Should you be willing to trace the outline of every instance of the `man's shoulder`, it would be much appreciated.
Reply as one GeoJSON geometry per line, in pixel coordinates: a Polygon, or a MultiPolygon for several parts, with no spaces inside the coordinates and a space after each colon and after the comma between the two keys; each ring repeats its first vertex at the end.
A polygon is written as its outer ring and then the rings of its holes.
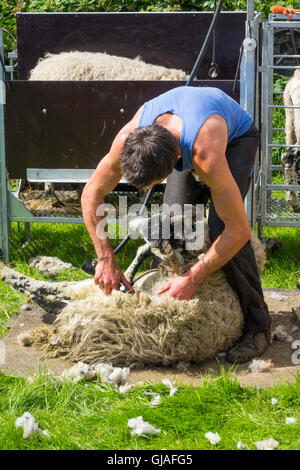
{"type": "Polygon", "coordinates": [[[205,159],[208,154],[213,153],[225,152],[228,140],[228,127],[224,118],[217,114],[215,114],[208,117],[199,130],[195,138],[193,146],[193,158],[197,155],[201,160],[202,156],[205,159]]]}

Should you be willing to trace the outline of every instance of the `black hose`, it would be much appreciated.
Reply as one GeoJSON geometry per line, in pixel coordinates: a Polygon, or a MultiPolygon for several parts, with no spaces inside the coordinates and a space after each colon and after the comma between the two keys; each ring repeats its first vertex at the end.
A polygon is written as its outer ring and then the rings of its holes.
{"type": "MultiPolygon", "coordinates": [[[[95,274],[95,267],[98,261],[99,260],[95,259],[91,261],[86,261],[81,267],[82,270],[88,274],[93,275],[95,274]]],[[[144,214],[143,213],[155,189],[155,186],[148,190],[148,191],[138,215],[140,216],[144,214]]],[[[130,239],[130,234],[127,234],[126,236],[121,242],[114,250],[114,254],[116,255],[126,244],[130,239]]]]}
{"type": "MultiPolygon", "coordinates": [[[[0,63],[3,70],[3,71],[5,82],[10,91],[12,91],[12,86],[9,78],[5,68],[4,57],[3,59],[0,52],[0,63]]],[[[1,26],[0,30],[4,31],[7,34],[16,42],[16,38],[14,37],[10,31],[2,27],[1,26]]]]}
{"type": "Polygon", "coordinates": [[[194,78],[203,59],[209,43],[209,41],[213,32],[215,28],[216,24],[219,14],[221,11],[224,0],[219,0],[219,2],[215,12],[211,23],[205,39],[197,59],[193,68],[190,76],[187,82],[186,81],[186,86],[190,86],[194,78]]]}
{"type": "Polygon", "coordinates": [[[1,53],[0,54],[0,62],[3,72],[3,74],[4,80],[6,84],[10,91],[12,91],[12,86],[7,73],[3,59],[1,53]]]}
{"type": "MultiPolygon", "coordinates": [[[[138,215],[141,216],[143,213],[154,191],[155,187],[155,186],[150,189],[149,189],[143,202],[143,204],[140,210],[138,215]]],[[[123,247],[128,242],[131,237],[130,238],[130,234],[127,234],[125,238],[122,241],[114,250],[114,254],[116,255],[123,247]]]]}

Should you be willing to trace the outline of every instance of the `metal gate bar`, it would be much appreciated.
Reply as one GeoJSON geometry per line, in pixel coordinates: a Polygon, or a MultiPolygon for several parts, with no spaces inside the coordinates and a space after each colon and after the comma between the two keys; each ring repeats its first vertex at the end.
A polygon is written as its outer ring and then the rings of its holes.
{"type": "MultiPolygon", "coordinates": [[[[4,72],[1,66],[0,69],[0,250],[2,251],[2,255],[5,260],[9,260],[9,235],[8,218],[7,195],[6,166],[5,168],[5,136],[4,113],[5,98],[6,94],[4,72]]],[[[4,61],[3,33],[0,28],[0,54],[4,61]]]]}
{"type": "Polygon", "coordinates": [[[273,86],[274,72],[287,69],[294,70],[299,69],[300,67],[295,65],[288,66],[274,64],[274,58],[280,58],[280,57],[296,59],[300,56],[295,54],[287,55],[278,54],[274,55],[274,34],[277,28],[287,28],[300,29],[300,21],[296,21],[288,22],[286,18],[282,15],[269,15],[269,19],[263,22],[262,57],[262,66],[259,68],[262,73],[262,88],[261,92],[262,102],[262,114],[261,137],[262,144],[261,165],[261,177],[260,194],[258,202],[258,209],[259,215],[258,219],[259,231],[262,233],[263,226],[273,226],[300,227],[300,214],[293,211],[289,203],[283,198],[272,198],[272,191],[300,191],[300,185],[274,184],[272,180],[272,171],[284,170],[281,165],[274,165],[272,161],[273,151],[274,148],[300,148],[297,144],[292,145],[280,144],[273,141],[273,132],[282,131],[286,129],[273,127],[273,111],[277,109],[283,109],[287,108],[300,109],[300,106],[287,106],[273,103],[274,94],[280,94],[282,99],[283,92],[273,92],[273,86]],[[278,21],[278,19],[285,19],[285,21],[278,21]]]}

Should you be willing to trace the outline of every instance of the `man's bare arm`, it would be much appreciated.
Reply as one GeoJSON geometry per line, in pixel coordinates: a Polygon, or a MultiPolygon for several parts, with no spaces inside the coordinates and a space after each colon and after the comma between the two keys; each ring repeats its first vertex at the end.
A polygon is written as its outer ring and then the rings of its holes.
{"type": "Polygon", "coordinates": [[[106,232],[105,226],[101,223],[104,217],[103,211],[99,211],[101,215],[97,215],[97,209],[101,207],[104,203],[104,197],[112,191],[117,185],[121,178],[122,174],[120,166],[120,156],[127,136],[137,127],[140,115],[142,111],[142,106],[130,122],[125,125],[120,131],[113,142],[110,151],[100,162],[91,178],[85,187],[81,199],[83,215],[85,224],[93,242],[98,260],[94,279],[96,284],[103,289],[106,294],[110,293],[112,289],[118,289],[121,281],[128,289],[130,286],[116,262],[113,250],[106,232]]]}
{"type": "Polygon", "coordinates": [[[101,233],[97,232],[97,228],[103,225],[98,223],[101,222],[104,216],[96,216],[97,210],[104,202],[104,197],[113,190],[121,179],[121,171],[118,163],[114,157],[113,148],[110,153],[103,158],[98,165],[92,177],[86,185],[82,194],[81,202],[82,206],[84,221],[94,245],[97,257],[99,259],[113,256],[113,251],[107,235],[104,231],[101,233]]]}
{"type": "Polygon", "coordinates": [[[203,269],[203,262],[199,262],[192,268],[192,273],[200,283],[202,276],[207,276],[224,266],[245,244],[250,239],[250,229],[248,220],[245,211],[242,197],[239,189],[231,173],[226,159],[225,152],[227,144],[227,127],[224,126],[225,121],[218,116],[208,121],[203,133],[200,137],[200,152],[196,152],[194,158],[194,165],[197,172],[206,184],[210,187],[212,199],[214,203],[215,210],[220,218],[224,223],[224,230],[214,242],[211,246],[204,258],[205,264],[205,269],[203,269]]]}
{"type": "Polygon", "coordinates": [[[226,264],[245,244],[250,239],[250,228],[239,189],[229,169],[225,154],[227,143],[227,127],[224,120],[219,116],[213,116],[207,120],[196,137],[193,160],[194,166],[201,179],[210,187],[212,198],[217,214],[224,223],[224,230],[214,242],[204,257],[182,276],[175,278],[167,283],[158,293],[160,294],[168,290],[169,295],[181,300],[191,298],[197,287],[203,280],[226,264]]]}
{"type": "Polygon", "coordinates": [[[121,283],[130,290],[130,286],[116,262],[113,250],[105,228],[106,224],[101,223],[105,216],[104,212],[100,210],[101,215],[97,215],[97,209],[101,209],[101,205],[103,205],[105,195],[111,192],[118,183],[121,177],[121,173],[119,161],[119,155],[122,145],[121,146],[122,139],[117,139],[113,144],[109,153],[102,159],[92,177],[85,187],[81,198],[84,221],[94,245],[98,261],[95,272],[94,281],[108,295],[113,289],[118,290],[121,283]]]}

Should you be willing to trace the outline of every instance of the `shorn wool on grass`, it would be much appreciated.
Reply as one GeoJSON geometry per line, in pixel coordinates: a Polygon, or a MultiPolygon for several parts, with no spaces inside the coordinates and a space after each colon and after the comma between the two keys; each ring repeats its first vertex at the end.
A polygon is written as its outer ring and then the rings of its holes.
{"type": "MultiPolygon", "coordinates": [[[[135,285],[139,286],[133,294],[116,291],[106,297],[92,279],[78,282],[54,282],[38,281],[24,276],[9,268],[2,263],[0,268],[1,278],[15,288],[29,294],[35,299],[42,299],[46,303],[60,302],[65,305],[52,325],[24,333],[19,339],[23,345],[34,344],[40,346],[52,357],[62,355],[76,362],[81,361],[91,364],[105,362],[114,365],[136,367],[159,364],[174,365],[180,361],[193,361],[198,363],[214,356],[219,351],[227,348],[242,334],[243,316],[238,298],[228,283],[221,269],[207,278],[198,288],[192,299],[181,301],[170,297],[166,294],[157,297],[156,293],[160,286],[176,274],[161,267],[148,276],[145,283],[137,281],[135,285]]],[[[185,262],[181,272],[188,270],[190,266],[203,256],[203,251],[199,250],[191,259],[190,253],[181,253],[185,262]]],[[[261,268],[265,259],[264,252],[259,241],[253,233],[252,237],[254,249],[261,268]]],[[[206,239],[204,250],[208,248],[210,241],[206,239]]],[[[164,264],[168,261],[165,255],[164,264]]]]}

